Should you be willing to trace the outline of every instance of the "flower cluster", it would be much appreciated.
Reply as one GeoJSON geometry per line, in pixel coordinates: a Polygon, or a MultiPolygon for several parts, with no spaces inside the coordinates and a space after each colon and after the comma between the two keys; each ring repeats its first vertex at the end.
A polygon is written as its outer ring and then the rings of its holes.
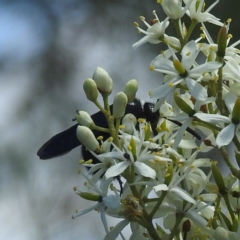
{"type": "Polygon", "coordinates": [[[121,231],[129,224],[131,228],[130,239],[151,239],[155,240],[166,239],[239,239],[240,233],[239,212],[240,214],[239,189],[240,171],[234,161],[234,154],[230,154],[225,146],[231,144],[235,149],[235,158],[240,166],[240,52],[236,47],[239,41],[229,45],[232,35],[229,34],[230,19],[225,24],[209,12],[218,2],[217,0],[205,11],[205,0],[158,0],[166,16],[162,21],[157,15],[157,11],[153,11],[154,20],[149,23],[141,15],[140,19],[148,29],[144,30],[135,22],[136,29],[145,36],[132,46],[136,48],[146,43],[163,45],[163,51],[150,63],[150,70],[163,74],[163,83],[149,95],[156,102],[143,104],[135,97],[139,85],[135,79],[128,81],[123,91],[115,95],[113,105],[109,106],[108,97],[112,91],[113,81],[105,70],[98,67],[92,77],[85,81],[83,87],[87,98],[99,108],[100,112],[92,118],[87,113],[79,111],[75,117],[79,124],[76,134],[79,140],[85,147],[90,158],[82,160],[80,164],[88,168],[89,175],[83,174],[87,181],[88,191],[76,191],[81,198],[97,202],[91,207],[77,213],[74,217],[80,216],[94,209],[100,213],[106,234],[105,239],[113,240],[120,236],[125,239],[121,231]],[[215,25],[219,32],[216,44],[205,26],[205,22],[215,25]],[[224,177],[216,165],[219,159],[226,163],[230,173],[224,177]],[[115,227],[108,224],[106,215],[119,218],[119,222],[115,227]],[[176,37],[167,35],[167,29],[170,23],[174,24],[176,31],[176,37]],[[192,39],[192,32],[200,25],[201,33],[198,39],[192,39]],[[186,14],[190,19],[190,26],[186,26],[183,18],[186,14]],[[212,150],[219,152],[221,158],[208,154],[212,150]],[[103,106],[98,100],[100,94],[103,100],[103,106]]]}

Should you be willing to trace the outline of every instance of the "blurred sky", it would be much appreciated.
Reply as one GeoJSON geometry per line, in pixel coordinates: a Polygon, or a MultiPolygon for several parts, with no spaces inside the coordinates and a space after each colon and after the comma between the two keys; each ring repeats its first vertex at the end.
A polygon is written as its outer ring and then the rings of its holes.
{"type": "MultiPolygon", "coordinates": [[[[92,75],[97,66],[102,67],[108,71],[114,82],[112,98],[116,92],[124,90],[124,85],[129,79],[136,78],[140,83],[138,97],[148,101],[148,91],[157,87],[161,78],[159,74],[147,70],[151,61],[160,51],[161,47],[147,44],[135,50],[130,46],[141,38],[133,26],[133,22],[138,20],[140,15],[144,15],[149,20],[153,18],[151,13],[155,8],[161,20],[165,17],[160,8],[154,1],[134,0],[130,1],[56,0],[49,1],[45,0],[11,0],[5,1],[1,0],[0,5],[0,105],[1,148],[0,153],[0,239],[34,240],[47,239],[53,240],[70,239],[98,239],[104,235],[100,219],[96,218],[94,212],[72,221],[71,217],[77,208],[82,209],[86,208],[85,202],[74,194],[72,186],[82,187],[82,180],[77,174],[78,162],[80,158],[79,149],[75,149],[67,155],[48,161],[40,161],[36,155],[38,148],[53,135],[71,126],[76,109],[85,110],[93,114],[97,109],[86,100],[82,88],[83,81],[92,75]]],[[[213,12],[224,21],[229,17],[234,18],[231,28],[237,40],[239,37],[239,25],[234,11],[221,11],[225,8],[239,9],[240,2],[232,0],[220,2],[213,12]]]]}

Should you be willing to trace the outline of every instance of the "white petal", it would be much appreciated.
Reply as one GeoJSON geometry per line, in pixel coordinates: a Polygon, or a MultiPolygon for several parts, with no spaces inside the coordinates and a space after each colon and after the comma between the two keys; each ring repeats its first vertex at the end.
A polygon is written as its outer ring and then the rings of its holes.
{"type": "Polygon", "coordinates": [[[119,152],[115,151],[113,152],[109,152],[97,155],[101,158],[113,158],[125,161],[126,159],[124,157],[122,152],[119,152]]]}
{"type": "Polygon", "coordinates": [[[190,92],[193,97],[200,101],[204,101],[207,100],[208,95],[207,92],[206,88],[205,88],[200,84],[194,80],[188,77],[186,78],[185,79],[186,85],[187,85],[190,92]]]}
{"type": "Polygon", "coordinates": [[[191,77],[191,74],[197,74],[195,73],[201,74],[205,72],[211,72],[221,67],[222,65],[221,63],[217,62],[209,62],[202,64],[195,67],[191,70],[190,69],[190,73],[189,73],[191,77]]]}
{"type": "Polygon", "coordinates": [[[188,149],[194,149],[198,147],[196,143],[194,142],[196,141],[186,139],[182,139],[179,144],[178,146],[181,148],[188,149]]]}
{"type": "Polygon", "coordinates": [[[156,178],[156,174],[155,170],[154,170],[150,167],[145,164],[146,163],[139,162],[135,162],[134,165],[136,169],[137,172],[141,175],[147,177],[154,178],[152,179],[156,178]]]}
{"type": "Polygon", "coordinates": [[[215,114],[210,114],[200,113],[196,113],[194,116],[206,122],[213,123],[231,123],[231,121],[228,117],[215,114]]]}
{"type": "Polygon", "coordinates": [[[114,209],[118,207],[120,203],[120,199],[119,196],[115,195],[108,195],[107,197],[103,197],[102,199],[105,206],[109,208],[113,208],[114,209]]]}
{"type": "Polygon", "coordinates": [[[162,57],[162,55],[157,56],[151,63],[150,66],[154,66],[156,69],[160,69],[162,70],[174,72],[176,73],[176,71],[173,65],[173,62],[168,59],[162,57]]]}
{"type": "Polygon", "coordinates": [[[125,227],[129,224],[129,220],[124,220],[120,222],[105,236],[106,237],[102,240],[115,240],[125,227]]]}
{"type": "Polygon", "coordinates": [[[191,203],[195,204],[196,202],[189,194],[182,189],[179,189],[178,187],[174,187],[172,188],[168,191],[173,192],[175,193],[183,199],[191,203]]]}
{"type": "Polygon", "coordinates": [[[225,146],[229,144],[232,140],[234,135],[235,130],[235,126],[234,124],[230,124],[223,129],[221,131],[218,135],[216,139],[216,143],[220,149],[221,146],[225,146]]]}
{"type": "Polygon", "coordinates": [[[79,213],[72,217],[74,217],[75,218],[83,215],[95,209],[98,209],[100,205],[101,207],[102,203],[98,202],[98,203],[92,206],[91,206],[88,208],[79,212],[77,212],[79,213]]]}
{"type": "Polygon", "coordinates": [[[149,40],[149,36],[145,36],[137,42],[132,45],[133,48],[136,48],[148,42],[149,40]]]}
{"type": "Polygon", "coordinates": [[[119,175],[131,164],[130,161],[123,161],[125,162],[121,162],[113,166],[112,166],[106,171],[105,176],[107,179],[111,177],[114,177],[119,175]]]}
{"type": "Polygon", "coordinates": [[[206,233],[212,235],[212,232],[206,227],[207,223],[207,222],[201,215],[197,213],[192,211],[188,211],[185,216],[192,220],[192,221],[206,233]]]}
{"type": "Polygon", "coordinates": [[[181,61],[188,72],[192,65],[192,64],[195,59],[197,50],[197,43],[196,45],[195,41],[192,40],[186,44],[183,48],[181,53],[182,57],[181,61]]]}
{"type": "Polygon", "coordinates": [[[207,222],[206,219],[205,219],[198,213],[192,211],[188,211],[190,212],[187,212],[185,216],[191,220],[201,229],[203,230],[201,231],[207,234],[207,235],[212,236],[213,234],[213,229],[211,228],[205,227],[207,226],[207,222]]]}
{"type": "Polygon", "coordinates": [[[156,99],[163,99],[163,98],[165,99],[168,94],[175,89],[175,85],[168,85],[172,83],[172,80],[171,82],[167,82],[161,86],[157,88],[157,89],[152,92],[151,97],[151,98],[156,99]]]}
{"type": "Polygon", "coordinates": [[[226,95],[224,100],[227,107],[230,113],[232,113],[235,103],[237,99],[237,96],[231,93],[230,93],[226,94],[226,95]]]}
{"type": "Polygon", "coordinates": [[[192,118],[188,118],[182,125],[178,131],[177,135],[175,139],[173,148],[176,149],[177,149],[178,146],[181,140],[182,139],[186,129],[190,124],[192,120],[192,118]]]}
{"type": "Polygon", "coordinates": [[[160,191],[168,191],[169,189],[167,185],[165,184],[160,184],[152,188],[157,192],[160,191]]]}

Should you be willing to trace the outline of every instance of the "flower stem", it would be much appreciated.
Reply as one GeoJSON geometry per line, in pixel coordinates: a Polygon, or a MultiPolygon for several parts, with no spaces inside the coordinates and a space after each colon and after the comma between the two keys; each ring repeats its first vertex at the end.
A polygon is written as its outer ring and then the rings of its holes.
{"type": "Polygon", "coordinates": [[[159,208],[168,192],[166,191],[162,191],[162,193],[157,203],[152,211],[149,215],[153,218],[153,217],[159,208]]]}
{"type": "Polygon", "coordinates": [[[224,160],[227,165],[234,176],[238,178],[240,181],[240,172],[234,165],[230,159],[229,155],[225,148],[226,147],[222,147],[219,149],[224,160]]]}
{"type": "Polygon", "coordinates": [[[169,240],[172,240],[178,231],[179,224],[180,224],[184,216],[182,213],[176,213],[176,219],[173,229],[172,229],[170,234],[169,236],[169,240]]]}

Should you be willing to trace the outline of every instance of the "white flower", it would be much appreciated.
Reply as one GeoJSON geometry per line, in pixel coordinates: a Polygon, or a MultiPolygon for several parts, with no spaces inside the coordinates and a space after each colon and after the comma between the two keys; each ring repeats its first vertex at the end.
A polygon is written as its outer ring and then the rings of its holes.
{"type": "MultiPolygon", "coordinates": [[[[212,56],[211,57],[211,59],[215,59],[217,54],[218,49],[218,45],[214,42],[205,25],[202,22],[202,27],[204,35],[206,38],[208,42],[208,44],[204,43],[201,47],[201,51],[208,57],[212,56]]],[[[230,45],[230,40],[232,39],[232,35],[231,34],[227,34],[227,46],[225,50],[225,54],[224,58],[226,61],[225,63],[227,64],[230,59],[232,59],[236,61],[238,65],[240,62],[240,55],[239,57],[240,50],[235,47],[240,43],[240,40],[239,40],[235,42],[230,45]]],[[[228,76],[226,72],[223,72],[224,79],[226,79],[231,80],[230,76],[228,76]]],[[[228,21],[226,27],[228,33],[230,26],[230,21],[228,21]]],[[[228,67],[224,66],[223,70],[229,69],[228,68],[228,67]]],[[[239,81],[239,79],[235,80],[238,81],[239,81]]]]}
{"type": "Polygon", "coordinates": [[[192,2],[187,13],[191,19],[197,20],[199,22],[208,22],[221,26],[224,24],[220,22],[218,18],[208,12],[219,2],[219,0],[215,1],[206,11],[202,12],[205,2],[204,0],[200,0],[200,2],[197,2],[197,0],[184,0],[185,4],[187,4],[190,2],[192,2]]]}
{"type": "Polygon", "coordinates": [[[227,94],[225,98],[225,102],[228,109],[230,113],[230,117],[222,116],[217,114],[213,114],[197,113],[194,116],[206,122],[214,123],[221,126],[222,127],[221,123],[229,124],[221,130],[217,136],[216,141],[217,146],[219,147],[228,145],[232,140],[234,136],[234,132],[235,133],[239,136],[240,136],[240,132],[239,131],[240,127],[240,123],[236,123],[232,122],[232,113],[234,105],[237,99],[237,97],[231,94],[227,94]]]}
{"type": "Polygon", "coordinates": [[[156,176],[156,172],[150,167],[141,161],[146,161],[155,159],[158,157],[151,154],[143,154],[137,157],[136,161],[134,161],[133,156],[132,154],[125,153],[121,151],[117,151],[119,152],[113,152],[102,154],[101,153],[100,157],[104,157],[116,159],[121,160],[120,162],[115,165],[111,166],[106,172],[105,174],[106,178],[114,177],[119,175],[126,169],[130,166],[132,165],[135,167],[135,171],[140,175],[144,176],[145,177],[149,177],[154,179],[156,176]],[[126,156],[131,158],[129,159],[124,157],[126,156]]]}
{"type": "MultiPolygon", "coordinates": [[[[222,64],[218,62],[208,62],[194,67],[194,63],[197,57],[200,50],[197,45],[194,41],[191,41],[186,44],[182,50],[181,54],[182,56],[181,63],[185,70],[185,74],[180,74],[175,67],[173,62],[168,59],[162,58],[157,58],[151,63],[153,70],[160,72],[169,76],[168,81],[164,84],[152,92],[151,98],[158,99],[159,102],[166,98],[169,94],[173,92],[177,84],[181,83],[185,83],[187,86],[191,95],[196,99],[200,101],[205,101],[207,98],[207,91],[199,82],[203,77],[203,73],[211,72],[219,68],[222,64]],[[156,65],[160,68],[155,68],[156,65]]],[[[153,110],[156,110],[159,106],[159,104],[157,103],[153,110]]],[[[175,59],[177,59],[174,53],[173,54],[175,59]]]]}
{"type": "Polygon", "coordinates": [[[229,80],[231,80],[238,83],[240,82],[240,67],[236,60],[235,59],[231,57],[225,56],[225,65],[223,69],[223,78],[229,80]]]}
{"type": "MultiPolygon", "coordinates": [[[[120,197],[117,195],[108,195],[108,189],[109,185],[112,181],[112,178],[107,179],[103,179],[102,178],[100,187],[97,187],[83,172],[82,174],[87,180],[90,188],[97,193],[96,196],[99,195],[99,199],[98,201],[95,205],[91,206],[86,209],[81,211],[77,211],[77,214],[72,218],[75,218],[83,215],[93,210],[97,209],[100,214],[102,222],[104,226],[106,233],[110,232],[109,231],[109,228],[107,224],[105,213],[106,209],[108,208],[112,209],[116,209],[119,207],[120,203],[120,197]]],[[[77,194],[81,197],[81,192],[77,194]]]]}
{"type": "MultiPolygon", "coordinates": [[[[143,33],[146,35],[132,46],[134,48],[136,48],[148,42],[153,44],[157,44],[164,40],[167,35],[165,35],[165,30],[168,26],[169,25],[168,16],[162,23],[158,18],[158,16],[157,16],[155,11],[153,11],[153,15],[155,16],[155,23],[152,25],[151,25],[145,21],[145,20],[142,16],[141,19],[148,29],[146,31],[140,28],[136,22],[136,28],[137,28],[139,32],[143,33]]],[[[171,37],[167,40],[171,41],[171,37]]],[[[175,42],[175,37],[174,39],[174,44],[175,42]]]]}
{"type": "MultiPolygon", "coordinates": [[[[102,154],[95,156],[102,160],[105,159],[111,159],[115,164],[110,166],[107,170],[105,174],[106,178],[114,177],[119,175],[129,167],[133,166],[135,171],[138,175],[155,179],[156,173],[154,169],[149,166],[151,162],[155,160],[162,161],[171,161],[171,159],[164,157],[166,156],[161,157],[156,155],[150,150],[152,146],[160,148],[158,144],[147,141],[144,140],[145,136],[145,129],[148,129],[146,123],[140,123],[139,126],[140,133],[135,128],[133,135],[130,135],[122,131],[120,137],[123,142],[123,150],[119,149],[116,145],[112,143],[113,147],[113,151],[102,154]],[[132,144],[135,150],[134,154],[131,150],[132,144]]],[[[153,139],[157,141],[157,137],[153,139]]]]}

